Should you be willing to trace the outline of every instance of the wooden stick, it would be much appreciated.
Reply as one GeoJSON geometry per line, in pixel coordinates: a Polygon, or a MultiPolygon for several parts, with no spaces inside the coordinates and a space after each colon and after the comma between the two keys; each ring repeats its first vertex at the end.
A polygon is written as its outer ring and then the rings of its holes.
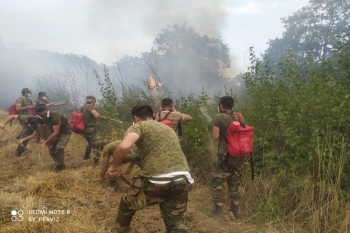
{"type": "MultiPolygon", "coordinates": [[[[4,128],[3,129],[10,137],[11,135],[11,139],[12,137],[16,142],[18,145],[18,142],[17,138],[16,138],[9,132],[4,128]]],[[[32,151],[28,149],[22,144],[19,144],[21,146],[25,148],[26,151],[27,149],[30,153],[32,151]]]]}

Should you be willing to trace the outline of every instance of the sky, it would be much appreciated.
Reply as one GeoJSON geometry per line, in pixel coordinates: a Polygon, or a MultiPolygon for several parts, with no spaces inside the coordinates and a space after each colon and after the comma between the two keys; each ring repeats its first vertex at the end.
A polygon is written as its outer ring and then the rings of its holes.
{"type": "Polygon", "coordinates": [[[243,72],[248,64],[249,47],[253,45],[257,53],[263,52],[268,47],[267,42],[271,39],[282,36],[284,29],[280,19],[292,14],[308,4],[308,0],[181,0],[62,0],[0,0],[0,36],[2,43],[11,48],[38,49],[61,53],[72,53],[87,56],[99,63],[111,65],[124,55],[137,56],[142,52],[150,50],[158,33],[169,25],[185,23],[201,35],[205,34],[211,37],[219,37],[231,48],[232,67],[231,71],[233,75],[243,72]]]}

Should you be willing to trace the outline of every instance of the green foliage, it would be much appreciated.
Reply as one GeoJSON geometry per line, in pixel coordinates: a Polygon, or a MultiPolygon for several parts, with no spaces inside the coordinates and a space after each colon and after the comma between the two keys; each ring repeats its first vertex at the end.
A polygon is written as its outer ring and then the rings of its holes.
{"type": "MultiPolygon", "coordinates": [[[[106,66],[104,66],[104,79],[103,81],[95,69],[94,71],[98,84],[100,88],[100,93],[102,97],[97,106],[97,110],[101,115],[110,117],[113,119],[119,119],[119,114],[117,106],[117,96],[113,86],[113,84],[109,76],[109,72],[106,66]]],[[[123,133],[123,125],[120,124],[113,121],[100,121],[99,124],[100,131],[99,131],[102,136],[110,136],[111,134],[115,134],[114,137],[121,138],[123,133]]]]}
{"type": "Polygon", "coordinates": [[[99,109],[102,115],[103,114],[109,114],[107,115],[113,118],[118,117],[117,106],[116,108],[117,98],[115,90],[109,76],[109,72],[106,66],[104,66],[104,83],[101,78],[98,74],[96,70],[94,70],[95,75],[99,86],[100,86],[100,91],[102,98],[99,103],[99,109]]]}
{"type": "Polygon", "coordinates": [[[197,99],[192,95],[188,96],[187,98],[183,97],[176,102],[176,109],[181,112],[192,116],[193,120],[189,123],[183,124],[183,135],[180,139],[183,151],[185,154],[191,166],[192,172],[202,175],[207,175],[209,169],[211,169],[211,142],[210,144],[211,138],[210,137],[211,133],[208,127],[208,121],[204,119],[200,111],[200,107],[210,107],[208,95],[203,90],[201,94],[197,99]]]}
{"type": "MultiPolygon", "coordinates": [[[[245,110],[244,114],[248,124],[253,125],[255,129],[254,150],[255,169],[259,177],[265,180],[278,177],[279,182],[275,184],[275,188],[264,195],[260,194],[253,200],[254,204],[250,206],[256,214],[255,220],[260,224],[273,221],[281,221],[286,218],[306,223],[306,228],[314,229],[318,232],[324,232],[336,225],[345,216],[338,214],[344,210],[340,207],[334,207],[334,203],[346,203],[345,200],[349,200],[350,174],[350,162],[348,142],[350,121],[347,117],[350,113],[347,103],[350,95],[349,83],[349,45],[348,34],[345,33],[339,37],[339,43],[331,57],[322,62],[315,62],[311,57],[307,57],[305,64],[305,72],[301,71],[295,57],[292,53],[279,62],[279,73],[273,68],[267,55],[261,59],[256,57],[251,47],[250,54],[251,65],[244,75],[246,90],[244,101],[245,110]],[[304,195],[312,195],[312,202],[300,205],[304,195]],[[339,213],[334,212],[333,208],[339,208],[339,213]],[[304,211],[295,215],[295,210],[304,211]],[[309,178],[306,185],[305,177],[309,178]]],[[[264,187],[259,187],[260,192],[265,192],[264,187]]]]}
{"type": "Polygon", "coordinates": [[[303,69],[305,58],[309,56],[318,61],[323,61],[331,55],[332,51],[332,47],[336,44],[337,40],[336,35],[341,34],[350,23],[350,3],[346,0],[311,0],[308,5],[299,10],[292,15],[281,20],[286,30],[283,34],[282,38],[277,38],[269,41],[269,48],[265,51],[275,68],[277,68],[276,64],[291,52],[295,54],[296,61],[298,61],[299,69],[303,69]]]}

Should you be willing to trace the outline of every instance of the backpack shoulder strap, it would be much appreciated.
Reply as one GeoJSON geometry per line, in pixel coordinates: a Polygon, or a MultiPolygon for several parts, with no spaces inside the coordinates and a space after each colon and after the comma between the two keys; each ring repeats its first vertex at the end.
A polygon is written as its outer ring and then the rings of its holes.
{"type": "Polygon", "coordinates": [[[161,120],[161,110],[158,114],[158,122],[162,121],[161,120]]]}
{"type": "Polygon", "coordinates": [[[160,122],[161,120],[165,120],[168,116],[168,114],[169,116],[171,112],[169,111],[164,117],[163,119],[160,118],[160,114],[159,112],[159,116],[160,120],[159,118],[160,122]]]}
{"type": "Polygon", "coordinates": [[[226,112],[224,113],[228,115],[232,118],[233,121],[235,121],[234,117],[230,114],[226,112]]]}
{"type": "Polygon", "coordinates": [[[241,113],[240,112],[236,112],[234,113],[238,116],[240,123],[243,123],[243,117],[241,113]]]}

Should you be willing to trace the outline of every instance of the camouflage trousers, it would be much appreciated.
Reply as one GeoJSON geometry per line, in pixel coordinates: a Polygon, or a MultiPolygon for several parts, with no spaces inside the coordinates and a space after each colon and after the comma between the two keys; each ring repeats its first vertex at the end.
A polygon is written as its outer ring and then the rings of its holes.
{"type": "Polygon", "coordinates": [[[210,185],[210,189],[212,197],[214,203],[225,202],[224,182],[228,182],[227,183],[229,190],[229,197],[231,203],[240,199],[240,194],[239,189],[241,181],[242,172],[244,163],[248,160],[248,156],[240,157],[235,157],[218,154],[217,159],[214,164],[212,175],[212,180],[210,185]]]}
{"type": "Polygon", "coordinates": [[[96,127],[87,127],[82,135],[87,140],[88,144],[85,151],[85,154],[89,154],[91,153],[91,149],[93,149],[93,158],[94,160],[97,159],[98,161],[101,156],[102,147],[100,144],[99,138],[96,127]]]}
{"type": "Polygon", "coordinates": [[[90,157],[90,155],[93,149],[91,145],[89,144],[88,144],[85,149],[85,152],[84,156],[86,157],[90,157]]]}
{"type": "Polygon", "coordinates": [[[55,163],[55,164],[59,166],[64,165],[64,150],[69,140],[71,134],[59,134],[57,137],[52,140],[47,144],[49,151],[50,156],[51,156],[55,163]]]}
{"type": "MultiPolygon", "coordinates": [[[[17,137],[17,139],[21,139],[26,137],[32,135],[34,131],[35,130],[28,125],[26,124],[21,124],[22,128],[22,129],[21,133],[17,137]]],[[[18,145],[17,149],[16,149],[15,153],[17,156],[21,156],[21,154],[25,151],[25,147],[26,147],[29,141],[30,140],[27,140],[22,143],[25,146],[18,145]]]]}
{"type": "Polygon", "coordinates": [[[191,187],[185,176],[173,177],[171,182],[166,184],[155,184],[149,181],[148,178],[138,177],[134,177],[132,184],[127,194],[122,197],[119,207],[115,227],[116,232],[121,233],[129,232],[132,219],[136,211],[143,209],[144,207],[159,204],[162,216],[166,227],[167,233],[184,233],[191,232],[185,223],[185,214],[187,209],[188,193],[190,191],[191,187]]]}

